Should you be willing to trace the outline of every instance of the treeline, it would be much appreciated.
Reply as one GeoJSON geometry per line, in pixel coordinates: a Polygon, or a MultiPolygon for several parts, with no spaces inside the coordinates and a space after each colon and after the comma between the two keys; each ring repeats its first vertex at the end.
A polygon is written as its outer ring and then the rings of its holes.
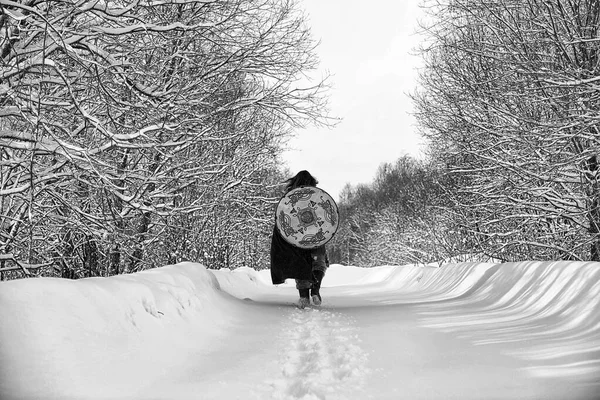
{"type": "Polygon", "coordinates": [[[349,188],[342,202],[348,221],[336,243],[336,253],[340,260],[347,259],[352,263],[367,263],[427,261],[439,250],[448,258],[464,251],[507,261],[529,259],[548,260],[563,259],[600,261],[600,185],[599,180],[600,114],[600,3],[596,0],[567,1],[563,0],[428,0],[423,3],[430,15],[424,30],[426,38],[420,52],[424,62],[414,100],[420,131],[428,143],[428,164],[408,167],[405,160],[388,171],[386,166],[372,186],[349,188]],[[380,182],[393,181],[399,170],[409,177],[398,181],[400,193],[414,193],[415,201],[404,195],[394,200],[398,192],[388,195],[380,182]],[[422,195],[420,184],[428,187],[422,195]],[[409,235],[405,228],[415,226],[409,235]]]}
{"type": "Polygon", "coordinates": [[[290,130],[308,123],[325,123],[325,80],[302,86],[299,82],[318,62],[304,16],[292,0],[200,0],[109,2],[59,2],[42,0],[4,3],[0,17],[0,274],[3,278],[37,274],[75,277],[112,275],[187,260],[205,263],[209,268],[267,265],[272,206],[281,193],[276,186],[282,181],[278,157],[290,130]]]}
{"type": "Polygon", "coordinates": [[[380,167],[372,184],[347,185],[341,193],[338,206],[340,211],[340,227],[329,249],[330,257],[333,262],[349,265],[369,266],[431,263],[451,258],[465,260],[479,260],[483,258],[472,253],[472,244],[463,227],[456,225],[452,211],[456,204],[451,203],[449,192],[453,191],[456,184],[441,166],[432,162],[405,156],[392,163],[384,163],[380,167]]]}

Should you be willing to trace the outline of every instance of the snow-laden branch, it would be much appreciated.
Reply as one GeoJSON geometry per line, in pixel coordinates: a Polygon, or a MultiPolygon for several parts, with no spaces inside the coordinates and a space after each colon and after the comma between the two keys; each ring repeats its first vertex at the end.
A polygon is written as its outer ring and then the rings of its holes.
{"type": "Polygon", "coordinates": [[[216,24],[202,24],[186,25],[179,22],[175,22],[167,25],[149,24],[139,24],[121,27],[107,27],[97,26],[91,27],[89,33],[83,32],[84,35],[95,35],[99,33],[111,36],[119,36],[139,32],[164,32],[180,30],[185,31],[194,31],[201,28],[205,29],[214,27],[216,24]]]}

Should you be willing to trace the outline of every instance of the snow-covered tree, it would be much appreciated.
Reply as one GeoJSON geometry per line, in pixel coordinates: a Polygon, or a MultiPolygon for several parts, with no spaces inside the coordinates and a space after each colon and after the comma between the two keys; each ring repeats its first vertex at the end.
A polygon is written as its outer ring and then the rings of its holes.
{"type": "Polygon", "coordinates": [[[445,205],[446,198],[441,192],[450,188],[450,182],[440,181],[443,177],[434,163],[405,156],[400,158],[394,163],[384,163],[380,167],[373,183],[366,185],[348,186],[342,191],[339,204],[341,224],[330,248],[330,254],[333,261],[349,265],[372,266],[435,262],[467,253],[466,242],[452,230],[456,229],[445,205]]]}
{"type": "Polygon", "coordinates": [[[600,73],[600,3],[593,0],[578,1],[504,0],[491,2],[480,0],[427,1],[433,22],[426,30],[427,44],[422,51],[426,66],[421,74],[420,89],[415,95],[421,131],[429,139],[433,157],[449,167],[460,189],[451,200],[456,222],[478,246],[477,250],[502,259],[542,258],[600,259],[597,165],[599,144],[598,119],[600,89],[596,86],[600,73]]]}
{"type": "MultiPolygon", "coordinates": [[[[2,220],[0,252],[13,254],[31,263],[52,260],[63,270],[86,268],[88,275],[131,271],[163,262],[178,251],[178,240],[184,232],[208,229],[239,214],[239,209],[225,206],[231,204],[248,206],[236,222],[252,224],[264,217],[264,209],[271,200],[256,179],[267,171],[276,171],[276,157],[291,128],[310,122],[324,123],[324,80],[311,84],[303,74],[317,66],[313,43],[303,17],[293,0],[180,0],[160,1],[2,2],[0,21],[0,129],[2,220]],[[165,250],[162,258],[155,258],[158,249],[165,250]],[[144,256],[153,252],[152,261],[144,256]]],[[[213,244],[223,239],[218,236],[197,254],[211,253],[213,244]]]]}

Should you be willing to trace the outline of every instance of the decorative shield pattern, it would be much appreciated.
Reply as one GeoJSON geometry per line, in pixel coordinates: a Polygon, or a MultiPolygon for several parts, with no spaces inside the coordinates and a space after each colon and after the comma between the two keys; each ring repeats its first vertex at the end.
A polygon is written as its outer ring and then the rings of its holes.
{"type": "Polygon", "coordinates": [[[283,238],[292,245],[305,249],[311,249],[319,247],[327,243],[333,237],[339,226],[339,213],[337,205],[331,196],[320,188],[309,186],[303,186],[290,191],[279,201],[276,212],[276,225],[283,238]]]}

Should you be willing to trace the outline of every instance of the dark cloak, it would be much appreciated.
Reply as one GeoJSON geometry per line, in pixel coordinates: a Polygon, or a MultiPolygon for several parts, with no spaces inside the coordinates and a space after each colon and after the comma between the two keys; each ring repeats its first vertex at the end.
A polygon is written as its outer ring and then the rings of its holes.
{"type": "Polygon", "coordinates": [[[272,282],[274,284],[281,284],[287,279],[295,279],[313,281],[311,250],[299,248],[288,243],[281,235],[276,227],[274,227],[272,238],[270,255],[271,261],[270,265],[272,282]]]}

